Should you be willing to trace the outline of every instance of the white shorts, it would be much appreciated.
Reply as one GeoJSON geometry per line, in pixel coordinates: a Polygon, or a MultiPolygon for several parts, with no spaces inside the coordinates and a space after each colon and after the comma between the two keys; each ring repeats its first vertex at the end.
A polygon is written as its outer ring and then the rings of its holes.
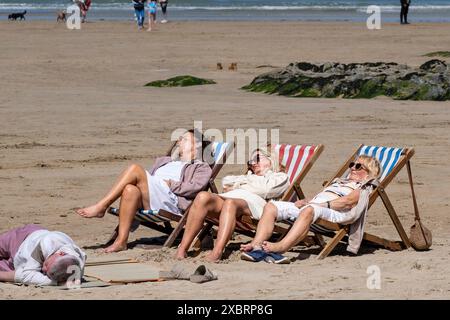
{"type": "Polygon", "coordinates": [[[343,221],[348,218],[345,213],[341,212],[314,204],[309,204],[301,208],[297,208],[293,202],[279,201],[271,201],[277,208],[277,221],[284,220],[289,220],[293,221],[296,220],[303,210],[308,207],[313,207],[314,211],[313,223],[319,218],[332,222],[339,223],[343,221]]]}
{"type": "Polygon", "coordinates": [[[172,192],[163,178],[155,176],[151,176],[147,170],[147,178],[148,186],[150,201],[150,208],[153,210],[164,210],[176,214],[180,215],[181,211],[178,207],[178,197],[172,192]]]}

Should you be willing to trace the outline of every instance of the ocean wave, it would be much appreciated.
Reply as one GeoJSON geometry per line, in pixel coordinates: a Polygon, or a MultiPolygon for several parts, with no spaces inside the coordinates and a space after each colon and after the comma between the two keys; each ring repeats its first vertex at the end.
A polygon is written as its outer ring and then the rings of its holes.
{"type": "MultiPolygon", "coordinates": [[[[237,11],[294,11],[349,11],[366,12],[368,5],[334,5],[288,6],[268,6],[264,5],[258,6],[193,6],[171,5],[169,10],[184,11],[237,11]]],[[[26,8],[40,10],[48,10],[66,8],[68,4],[61,3],[41,4],[35,3],[31,4],[27,3],[0,3],[0,10],[7,10],[22,9],[26,8]]],[[[129,3],[109,3],[99,4],[93,3],[91,9],[96,10],[128,10],[132,9],[132,5],[129,3]]],[[[429,11],[450,10],[450,5],[411,5],[409,10],[416,11],[429,11]]],[[[399,11],[400,6],[384,5],[380,6],[382,12],[394,12],[399,11]]]]}

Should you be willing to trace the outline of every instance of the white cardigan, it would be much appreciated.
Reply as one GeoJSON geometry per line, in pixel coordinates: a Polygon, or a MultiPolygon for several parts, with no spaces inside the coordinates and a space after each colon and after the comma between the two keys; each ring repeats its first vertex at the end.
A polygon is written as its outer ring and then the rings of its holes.
{"type": "Polygon", "coordinates": [[[246,201],[254,218],[260,219],[267,200],[280,198],[289,187],[289,179],[287,174],[283,172],[274,172],[269,170],[265,175],[261,176],[256,175],[249,171],[247,175],[233,176],[227,176],[223,178],[222,183],[223,187],[231,188],[232,190],[218,195],[225,198],[241,199],[246,201]]]}

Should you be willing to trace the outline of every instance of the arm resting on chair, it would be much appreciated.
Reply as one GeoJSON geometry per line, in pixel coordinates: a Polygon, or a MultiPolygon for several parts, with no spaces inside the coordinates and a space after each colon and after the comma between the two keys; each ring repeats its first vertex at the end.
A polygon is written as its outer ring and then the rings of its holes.
{"type": "MultiPolygon", "coordinates": [[[[346,211],[350,210],[357,205],[360,195],[360,190],[356,189],[346,196],[341,197],[337,199],[330,201],[329,200],[330,206],[330,208],[337,211],[346,211]]],[[[322,203],[321,206],[326,207],[327,207],[327,203],[322,203]]]]}

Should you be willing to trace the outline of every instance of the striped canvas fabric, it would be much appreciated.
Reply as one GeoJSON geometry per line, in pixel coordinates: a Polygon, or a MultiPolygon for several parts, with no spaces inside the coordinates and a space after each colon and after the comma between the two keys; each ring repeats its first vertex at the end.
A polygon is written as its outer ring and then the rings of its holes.
{"type": "Polygon", "coordinates": [[[213,146],[214,162],[217,163],[218,163],[218,161],[222,159],[222,157],[227,150],[228,146],[229,148],[229,143],[225,142],[213,142],[213,146]]]}
{"type": "Polygon", "coordinates": [[[313,155],[316,148],[316,146],[294,145],[283,144],[275,145],[275,149],[279,154],[280,159],[280,163],[286,168],[286,172],[289,177],[290,183],[293,183],[296,178],[300,173],[304,167],[309,161],[313,155]]]}
{"type": "Polygon", "coordinates": [[[403,149],[401,148],[386,147],[374,146],[369,146],[363,145],[359,150],[358,155],[366,155],[377,158],[380,161],[382,171],[380,177],[381,182],[392,170],[398,162],[402,153],[403,149]]]}

